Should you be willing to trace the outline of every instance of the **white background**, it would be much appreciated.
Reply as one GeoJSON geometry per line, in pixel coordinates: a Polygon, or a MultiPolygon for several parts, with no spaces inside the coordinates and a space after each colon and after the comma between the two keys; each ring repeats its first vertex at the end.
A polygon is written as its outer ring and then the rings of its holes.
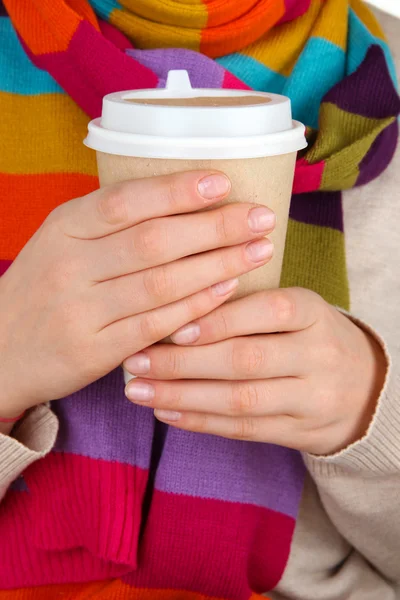
{"type": "MultiPolygon", "coordinates": [[[[367,0],[369,4],[370,4],[388,13],[400,18],[400,0],[367,0]]],[[[400,35],[400,29],[399,32],[400,35]]],[[[399,26],[400,28],[400,23],[399,26]]]]}

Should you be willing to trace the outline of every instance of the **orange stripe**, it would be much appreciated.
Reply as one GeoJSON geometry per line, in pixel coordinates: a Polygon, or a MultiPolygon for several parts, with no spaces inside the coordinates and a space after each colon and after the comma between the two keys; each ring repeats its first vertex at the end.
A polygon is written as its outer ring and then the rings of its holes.
{"type": "MultiPolygon", "coordinates": [[[[135,589],[119,580],[112,580],[114,581],[97,582],[89,584],[74,584],[45,586],[15,590],[4,591],[0,591],[0,600],[106,600],[222,600],[215,597],[207,596],[192,592],[177,590],[135,589]]],[[[249,600],[268,600],[267,597],[256,594],[252,594],[249,600]]]]}
{"type": "Polygon", "coordinates": [[[4,0],[4,3],[15,26],[21,36],[34,54],[42,54],[56,52],[61,52],[67,50],[69,43],[82,20],[86,19],[91,22],[93,26],[99,29],[96,17],[87,0],[69,0],[67,5],[66,0],[4,0]]]}
{"type": "Polygon", "coordinates": [[[245,0],[229,2],[225,0],[205,0],[206,8],[208,12],[207,27],[215,27],[225,23],[231,23],[234,28],[234,21],[238,20],[244,15],[254,9],[260,0],[245,0]]]}
{"type": "Polygon", "coordinates": [[[78,174],[56,174],[30,175],[16,175],[0,174],[0,221],[0,258],[7,260],[13,260],[51,211],[57,206],[68,200],[87,194],[98,187],[97,177],[78,174]]]}
{"type": "Polygon", "coordinates": [[[209,28],[205,29],[202,33],[200,48],[201,52],[213,58],[238,51],[244,48],[258,39],[272,28],[285,14],[285,7],[284,0],[261,0],[256,7],[243,17],[238,19],[227,26],[209,28]]]}

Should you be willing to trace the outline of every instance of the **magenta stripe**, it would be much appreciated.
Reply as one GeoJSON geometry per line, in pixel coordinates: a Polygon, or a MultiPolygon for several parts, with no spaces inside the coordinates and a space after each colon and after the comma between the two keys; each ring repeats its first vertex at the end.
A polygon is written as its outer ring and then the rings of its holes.
{"type": "Polygon", "coordinates": [[[81,21],[74,35],[66,52],[44,54],[39,56],[32,55],[28,48],[24,45],[25,50],[35,65],[49,72],[59,84],[90,117],[95,118],[101,115],[102,98],[109,93],[126,89],[152,88],[157,86],[158,78],[153,72],[130,57],[105,38],[87,21],[81,21]]]}
{"type": "Polygon", "coordinates": [[[4,274],[11,264],[13,262],[9,260],[1,260],[0,258],[0,276],[4,274]]]}
{"type": "Polygon", "coordinates": [[[297,18],[305,13],[308,9],[310,5],[310,0],[285,0],[285,5],[286,9],[285,14],[280,21],[280,23],[288,22],[297,18]]]}
{"type": "Polygon", "coordinates": [[[156,479],[156,488],[162,491],[204,498],[251,504],[277,511],[292,517],[296,517],[303,486],[305,468],[299,452],[274,445],[235,441],[207,435],[181,431],[169,427],[156,479]]]}

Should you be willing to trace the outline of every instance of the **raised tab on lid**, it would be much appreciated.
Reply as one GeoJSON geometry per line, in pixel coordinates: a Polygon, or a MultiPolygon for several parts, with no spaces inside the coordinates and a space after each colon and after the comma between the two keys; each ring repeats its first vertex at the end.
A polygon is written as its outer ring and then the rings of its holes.
{"type": "Polygon", "coordinates": [[[181,92],[190,92],[193,90],[190,79],[189,74],[186,70],[170,70],[167,77],[166,84],[166,88],[168,91],[181,92]]]}

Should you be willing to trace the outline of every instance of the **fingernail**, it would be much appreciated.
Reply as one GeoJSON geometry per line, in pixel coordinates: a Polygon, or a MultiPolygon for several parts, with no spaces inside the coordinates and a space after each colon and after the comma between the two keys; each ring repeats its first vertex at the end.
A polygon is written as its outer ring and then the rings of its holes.
{"type": "Polygon", "coordinates": [[[275,225],[276,219],[275,215],[273,211],[266,207],[257,207],[250,210],[248,217],[248,223],[251,230],[256,233],[272,230],[275,225]]]}
{"type": "Polygon", "coordinates": [[[252,242],[246,246],[246,250],[247,254],[251,261],[256,262],[260,262],[266,259],[271,257],[273,253],[273,244],[267,239],[263,239],[252,242]]]}
{"type": "Polygon", "coordinates": [[[231,185],[230,180],[225,176],[221,174],[214,174],[201,179],[198,183],[198,191],[201,196],[206,199],[212,199],[217,198],[226,194],[229,192],[231,185]]]}
{"type": "Polygon", "coordinates": [[[155,392],[154,388],[151,384],[140,382],[132,381],[126,386],[125,393],[128,398],[133,401],[146,402],[152,400],[155,396],[155,392]]]}
{"type": "Polygon", "coordinates": [[[238,286],[239,282],[238,278],[232,278],[234,279],[227,280],[223,282],[220,282],[212,286],[212,290],[215,295],[218,296],[224,296],[231,292],[232,291],[238,286]]]}
{"type": "Polygon", "coordinates": [[[181,413],[173,411],[161,410],[155,410],[154,413],[155,417],[163,421],[178,421],[181,417],[181,413]]]}
{"type": "Polygon", "coordinates": [[[126,370],[135,375],[148,373],[150,369],[150,359],[146,354],[142,353],[138,353],[126,359],[124,363],[126,370]]]}
{"type": "Polygon", "coordinates": [[[201,331],[199,325],[195,323],[190,323],[175,332],[171,337],[172,341],[178,344],[183,344],[192,343],[198,340],[200,336],[201,331]]]}

